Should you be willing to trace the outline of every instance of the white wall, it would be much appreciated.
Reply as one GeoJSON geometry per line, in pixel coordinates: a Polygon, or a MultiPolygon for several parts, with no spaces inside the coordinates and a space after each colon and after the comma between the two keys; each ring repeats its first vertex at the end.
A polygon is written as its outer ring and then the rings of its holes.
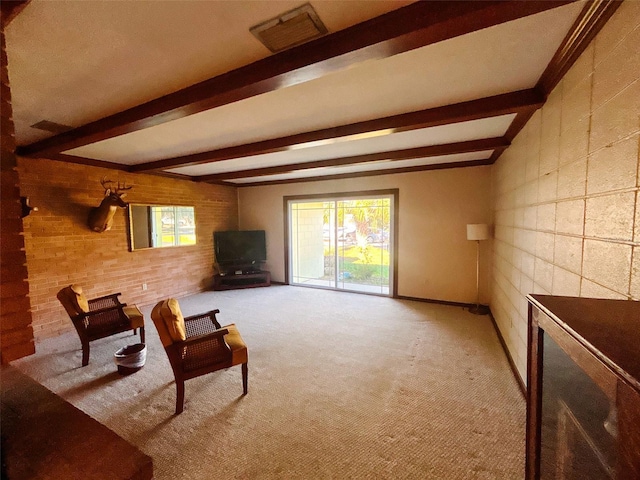
{"type": "MultiPolygon", "coordinates": [[[[491,223],[490,191],[491,167],[472,167],[329,181],[240,188],[239,193],[239,213],[240,229],[266,229],[268,258],[266,267],[270,270],[275,281],[284,281],[284,230],[283,197],[319,193],[334,193],[399,188],[399,215],[398,294],[403,296],[459,302],[474,303],[476,296],[476,244],[466,240],[466,223],[491,223]]],[[[482,300],[488,301],[490,242],[482,242],[482,300]]]]}

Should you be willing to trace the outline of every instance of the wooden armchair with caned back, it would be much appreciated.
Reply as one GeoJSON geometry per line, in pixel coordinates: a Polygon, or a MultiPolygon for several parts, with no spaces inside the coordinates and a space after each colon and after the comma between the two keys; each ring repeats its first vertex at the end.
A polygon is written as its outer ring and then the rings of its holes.
{"type": "Polygon", "coordinates": [[[141,343],[145,343],[144,317],[140,310],[134,305],[129,306],[125,303],[121,303],[118,298],[122,293],[116,293],[92,299],[87,299],[81,286],[74,284],[60,290],[56,296],[67,312],[80,338],[82,346],[82,366],[86,366],[89,362],[90,348],[90,342],[99,339],[130,330],[135,334],[137,329],[140,328],[140,337],[141,343]]]}
{"type": "Polygon", "coordinates": [[[184,410],[185,381],[209,373],[237,365],[242,365],[243,396],[248,393],[248,349],[234,323],[222,328],[216,318],[217,309],[206,313],[190,316],[185,318],[176,299],[171,298],[160,302],[152,309],[151,317],[156,327],[174,373],[177,391],[175,413],[179,414],[184,410]]]}

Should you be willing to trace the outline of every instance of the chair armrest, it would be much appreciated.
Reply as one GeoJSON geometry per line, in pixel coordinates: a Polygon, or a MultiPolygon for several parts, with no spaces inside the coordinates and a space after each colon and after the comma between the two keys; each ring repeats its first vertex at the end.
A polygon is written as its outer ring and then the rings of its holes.
{"type": "Polygon", "coordinates": [[[190,337],[183,341],[176,344],[179,346],[188,346],[195,345],[199,343],[205,342],[213,338],[222,337],[230,332],[225,328],[214,331],[210,333],[198,335],[190,337]]]}
{"type": "Polygon", "coordinates": [[[96,310],[105,308],[110,307],[125,306],[126,304],[122,303],[118,298],[122,293],[116,293],[88,300],[90,310],[93,310],[93,308],[97,307],[96,310]]]}
{"type": "Polygon", "coordinates": [[[204,313],[191,316],[184,318],[187,337],[191,337],[203,334],[207,334],[222,328],[216,318],[216,314],[220,312],[218,309],[204,313]]]}
{"type": "Polygon", "coordinates": [[[124,305],[120,304],[121,305],[112,306],[98,309],[83,313],[76,316],[74,317],[79,320],[83,320],[85,318],[103,314],[110,311],[115,310],[121,310],[124,305]]]}
{"type": "Polygon", "coordinates": [[[219,308],[214,310],[203,313],[190,316],[184,318],[185,322],[197,320],[203,317],[208,317],[211,319],[215,319],[215,315],[219,313],[220,313],[219,308]]]}
{"type": "Polygon", "coordinates": [[[122,310],[125,305],[126,304],[121,304],[119,305],[106,307],[91,311],[86,313],[85,315],[89,316],[103,313],[108,311],[115,310],[122,310]]]}
{"type": "Polygon", "coordinates": [[[100,297],[97,297],[89,300],[89,302],[93,302],[106,299],[110,299],[113,298],[117,300],[117,297],[121,296],[123,294],[120,292],[112,294],[111,294],[100,297]]]}

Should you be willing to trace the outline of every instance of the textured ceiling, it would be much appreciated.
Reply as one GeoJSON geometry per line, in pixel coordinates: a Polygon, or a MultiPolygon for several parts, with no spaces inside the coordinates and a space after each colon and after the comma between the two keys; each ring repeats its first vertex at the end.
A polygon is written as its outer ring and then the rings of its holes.
{"type": "Polygon", "coordinates": [[[52,2],[32,0],[6,28],[7,53],[17,140],[22,155],[93,164],[137,172],[157,172],[238,185],[319,179],[339,175],[355,176],[399,171],[493,163],[526,120],[545,100],[545,72],[554,67],[565,38],[579,37],[578,19],[589,19],[588,7],[599,2],[495,2],[311,1],[329,31],[327,37],[272,55],[249,31],[249,27],[301,5],[291,1],[177,2],[52,2]],[[59,136],[30,127],[43,119],[70,126],[72,131],[59,136]]]}

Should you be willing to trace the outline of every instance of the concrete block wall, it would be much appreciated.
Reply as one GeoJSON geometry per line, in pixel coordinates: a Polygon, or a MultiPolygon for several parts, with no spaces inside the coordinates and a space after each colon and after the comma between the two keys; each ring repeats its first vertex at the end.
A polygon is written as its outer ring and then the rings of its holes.
{"type": "Polygon", "coordinates": [[[494,198],[495,233],[491,308],[501,332],[522,378],[526,380],[527,303],[524,295],[531,293],[640,300],[640,185],[639,181],[640,87],[640,2],[624,2],[553,91],[542,109],[536,113],[493,167],[492,185],[494,198]]]}
{"type": "Polygon", "coordinates": [[[31,296],[33,326],[36,340],[74,329],[68,317],[55,295],[62,287],[74,283],[82,285],[88,297],[93,298],[115,292],[122,292],[121,300],[129,304],[147,305],[171,296],[178,297],[198,292],[210,286],[214,272],[213,231],[236,229],[238,225],[237,190],[233,187],[219,186],[144,174],[129,174],[121,171],[41,159],[18,158],[18,168],[22,193],[30,196],[32,205],[40,209],[23,220],[31,296]],[[112,229],[102,233],[91,232],[86,223],[90,208],[100,205],[104,191],[99,180],[105,178],[133,185],[125,200],[131,203],[166,205],[195,205],[197,245],[129,251],[126,211],[120,208],[115,215],[112,229]]]}

